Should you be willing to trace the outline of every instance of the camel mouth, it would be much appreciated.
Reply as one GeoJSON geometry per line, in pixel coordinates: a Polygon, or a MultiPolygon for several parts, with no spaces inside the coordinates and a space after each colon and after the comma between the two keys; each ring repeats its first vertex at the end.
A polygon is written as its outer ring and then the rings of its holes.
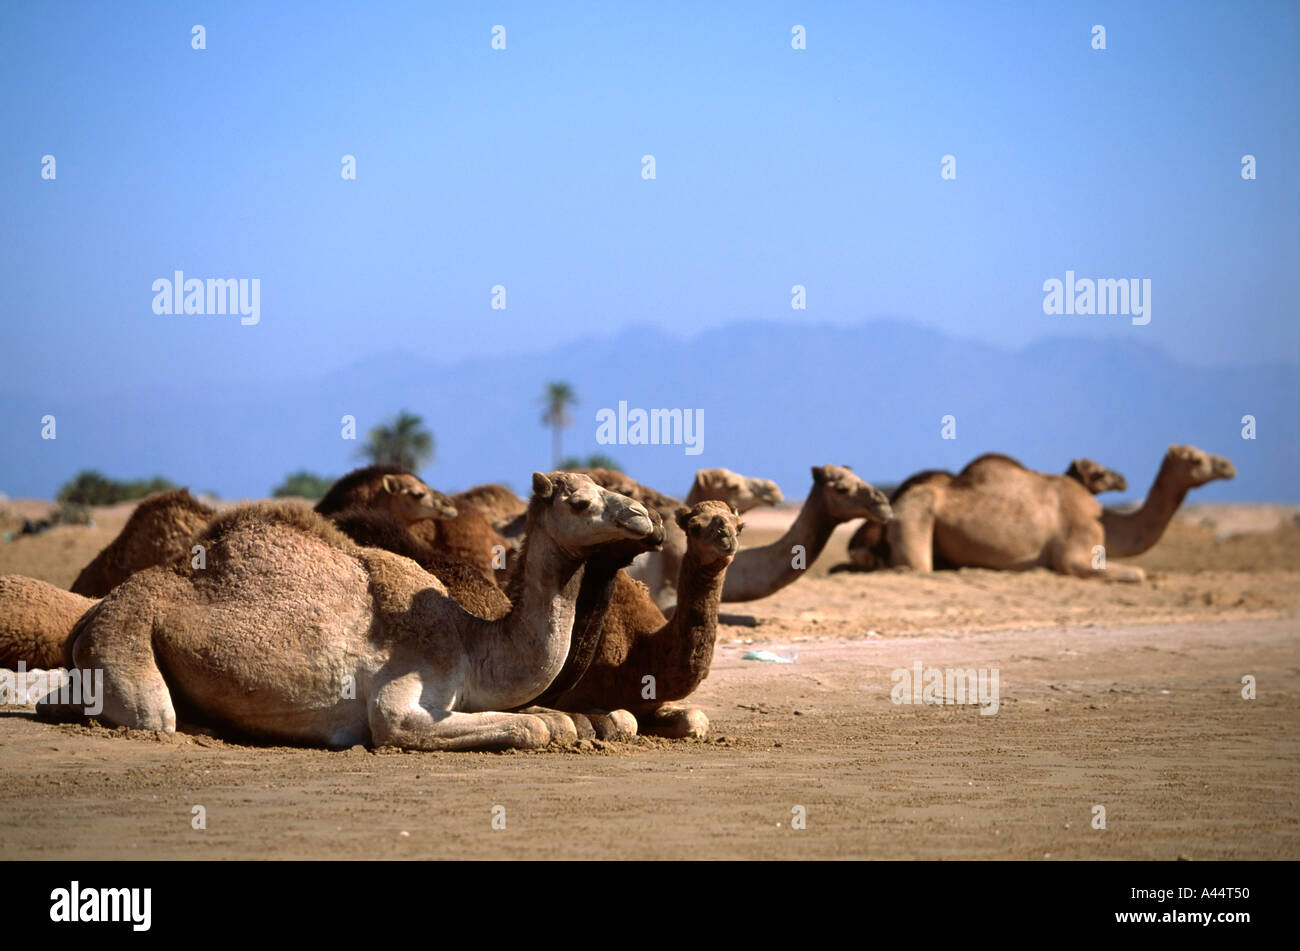
{"type": "Polygon", "coordinates": [[[1236,471],[1235,467],[1227,458],[1218,457],[1213,460],[1212,469],[1213,473],[1216,478],[1231,479],[1236,476],[1236,471]]]}
{"type": "MultiPolygon", "coordinates": [[[[655,535],[656,528],[648,514],[633,511],[616,517],[615,523],[620,528],[639,538],[650,538],[655,535]]],[[[660,540],[662,543],[662,528],[660,528],[660,540]]]]}

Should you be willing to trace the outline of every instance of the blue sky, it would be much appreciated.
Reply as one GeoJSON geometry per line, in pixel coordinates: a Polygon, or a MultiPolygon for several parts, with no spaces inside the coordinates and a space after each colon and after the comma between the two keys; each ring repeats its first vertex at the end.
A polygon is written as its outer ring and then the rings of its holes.
{"type": "Polygon", "coordinates": [[[0,389],[98,398],[132,385],[307,379],[394,348],[439,362],[544,349],[556,342],[647,325],[681,336],[743,320],[848,324],[883,315],[1009,348],[1053,335],[1136,336],[1186,362],[1205,364],[1300,363],[1296,281],[1300,274],[1300,5],[1292,3],[522,4],[128,4],[8,2],[0,15],[0,229],[0,308],[7,359],[0,389]],[[150,283],[179,269],[189,276],[261,278],[262,323],[155,316],[150,283]],[[1150,278],[1152,323],[1043,315],[1041,284],[1072,269],[1081,276],[1150,278]],[[791,285],[807,286],[807,311],[790,309],[791,285]],[[1241,180],[1241,156],[1257,156],[1258,180],[1241,180]],[[492,285],[506,285],[508,309],[489,308],[492,285]],[[807,50],[791,50],[791,25],[807,27],[807,50]],[[356,155],[357,181],[340,178],[342,155],[356,155]],[[492,25],[507,27],[507,50],[490,49],[492,25]],[[207,50],[191,50],[191,25],[205,25],[207,50]],[[1092,25],[1107,27],[1107,50],[1090,48],[1092,25]],[[940,180],[943,155],[956,156],[957,180],[940,180]],[[42,155],[56,156],[57,180],[41,180],[42,155]],[[641,155],[655,155],[657,180],[641,179],[641,155]]]}

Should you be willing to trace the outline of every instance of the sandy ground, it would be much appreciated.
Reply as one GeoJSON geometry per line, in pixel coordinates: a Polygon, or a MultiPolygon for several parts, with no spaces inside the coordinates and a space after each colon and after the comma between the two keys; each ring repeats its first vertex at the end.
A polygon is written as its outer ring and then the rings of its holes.
{"type": "MultiPolygon", "coordinates": [[[[963,571],[930,575],[833,573],[851,528],[840,530],[807,578],[762,601],[723,606],[735,623],[723,627],[711,675],[693,699],[712,719],[714,733],[704,742],[649,740],[528,753],[423,754],[356,749],[340,752],[239,745],[197,732],[171,736],[39,723],[22,707],[0,709],[0,857],[7,858],[1099,858],[1300,858],[1300,624],[1300,529],[1294,509],[1277,506],[1193,506],[1182,512],[1160,546],[1135,561],[1151,575],[1143,585],[1101,584],[1038,571],[1021,574],[963,571]],[[891,671],[916,665],[998,672],[999,711],[984,717],[977,706],[892,703],[891,671]],[[793,665],[741,660],[743,652],[760,649],[798,658],[793,665]],[[1241,697],[1245,675],[1257,681],[1256,699],[1241,697]],[[192,829],[193,807],[202,805],[207,829],[192,829]],[[1105,807],[1106,828],[1093,828],[1095,806],[1105,807]],[[803,807],[807,828],[791,828],[797,807],[803,807]],[[492,828],[497,806],[504,807],[505,829],[492,828]]],[[[130,512],[98,512],[96,528],[67,527],[0,545],[0,573],[22,572],[67,585],[130,512]]],[[[747,514],[749,545],[776,538],[788,511],[747,514]]]]}

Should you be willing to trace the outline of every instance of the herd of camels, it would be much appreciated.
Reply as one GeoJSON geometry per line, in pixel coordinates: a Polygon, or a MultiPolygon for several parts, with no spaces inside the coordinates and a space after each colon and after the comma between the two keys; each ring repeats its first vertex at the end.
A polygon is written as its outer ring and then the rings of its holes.
{"type": "MultiPolygon", "coordinates": [[[[1017,570],[1040,566],[1074,576],[1141,582],[1140,568],[1104,564],[1154,546],[1190,488],[1235,475],[1231,462],[1189,446],[1172,446],[1142,506],[1126,513],[1103,508],[1094,494],[1127,487],[1123,477],[1087,459],[1076,460],[1063,476],[1036,472],[1001,454],[983,455],[957,473],[933,470],[915,474],[887,496],[841,465],[814,466],[811,489],[788,532],[767,546],[741,548],[744,511],[783,500],[776,484],[720,469],[700,470],[682,504],[610,469],[534,473],[528,501],[497,484],[446,496],[399,467],[370,466],[343,477],[314,508],[288,501],[244,503],[217,513],[182,489],[150,497],[138,506],[117,538],[81,572],[70,592],[18,574],[0,577],[0,665],[103,671],[102,720],[121,727],[172,732],[179,717],[258,739],[334,747],[360,744],[430,750],[529,748],[642,734],[702,738],[709,728],[704,712],[682,703],[706,677],[713,657],[720,603],[760,599],[801,578],[842,522],[865,519],[849,545],[850,562],[860,570],[965,567],[1017,570]]],[[[52,694],[37,704],[38,715],[51,720],[81,719],[84,711],[52,694]]]]}

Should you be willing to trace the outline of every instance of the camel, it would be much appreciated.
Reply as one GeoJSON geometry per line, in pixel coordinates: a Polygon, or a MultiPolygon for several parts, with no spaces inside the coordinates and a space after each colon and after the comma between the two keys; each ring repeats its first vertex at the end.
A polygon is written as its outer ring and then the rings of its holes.
{"type": "Polygon", "coordinates": [[[452,496],[453,503],[461,510],[469,508],[477,511],[486,518],[494,530],[508,537],[523,533],[523,521],[528,505],[508,488],[499,484],[491,483],[477,486],[452,496]]]}
{"type": "MultiPolygon", "coordinates": [[[[678,509],[674,521],[688,539],[678,578],[679,606],[669,621],[655,605],[646,586],[618,571],[597,654],[575,684],[546,705],[576,714],[604,711],[629,712],[644,733],[676,737],[702,737],[708,732],[708,719],[700,710],[671,703],[689,696],[707,675],[713,654],[724,575],[739,547],[738,536],[744,526],[735,508],[719,501],[706,501],[678,509]]],[[[589,574],[597,570],[595,557],[586,566],[589,574]]]]}
{"type": "Polygon", "coordinates": [[[326,516],[352,508],[389,511],[407,524],[432,519],[450,519],[457,515],[458,510],[451,498],[431,488],[416,476],[402,467],[394,465],[373,465],[352,471],[336,481],[315,506],[315,511],[326,516]]]}
{"type": "Polygon", "coordinates": [[[21,660],[29,669],[65,667],[70,666],[69,635],[77,621],[96,601],[38,580],[18,575],[0,576],[0,668],[14,669],[21,660]]]}
{"type": "MultiPolygon", "coordinates": [[[[297,505],[250,503],[216,517],[199,538],[211,551],[206,572],[182,564],[152,568],[132,576],[84,615],[73,630],[72,656],[77,668],[103,670],[103,719],[126,727],[174,732],[177,704],[249,735],[304,744],[346,746],[361,743],[421,750],[535,748],[576,739],[574,723],[568,716],[504,712],[541,694],[561,671],[570,649],[583,564],[590,551],[610,541],[648,539],[655,528],[644,506],[570,472],[534,473],[525,545],[509,615],[493,622],[465,613],[440,582],[409,559],[375,548],[358,547],[328,521],[297,505]]],[[[56,703],[53,693],[37,705],[38,715],[55,720],[82,715],[80,710],[56,703]]]]}
{"type": "Polygon", "coordinates": [[[183,488],[153,495],[140,502],[117,537],[94,558],[79,574],[70,589],[74,593],[92,598],[102,597],[136,571],[155,565],[167,563],[189,555],[192,539],[215,514],[215,510],[193,498],[187,490],[183,488]]]}
{"type": "MultiPolygon", "coordinates": [[[[499,619],[509,613],[511,603],[498,583],[490,566],[484,569],[480,559],[463,560],[429,543],[421,536],[417,536],[414,528],[441,523],[425,521],[409,527],[390,513],[354,507],[334,515],[330,519],[343,533],[360,546],[380,548],[410,558],[444,584],[453,598],[470,613],[487,620],[499,619]]],[[[455,521],[473,513],[462,511],[455,521]]]]}
{"type": "MultiPolygon", "coordinates": [[[[866,520],[854,534],[848,544],[849,568],[865,571],[888,567],[890,560],[884,525],[866,520]]],[[[1111,490],[1126,491],[1127,483],[1123,475],[1088,458],[1081,457],[1073,460],[1064,475],[1082,484],[1092,495],[1111,490]]],[[[945,470],[925,470],[910,477],[893,490],[890,499],[892,505],[904,491],[920,484],[936,485],[949,483],[957,476],[945,470]]],[[[965,471],[988,460],[1002,459],[1024,469],[1019,462],[1011,457],[995,453],[987,453],[970,462],[965,471]]],[[[955,568],[941,558],[936,558],[933,563],[934,568],[955,568]]]]}
{"type": "MultiPolygon", "coordinates": [[[[81,572],[70,590],[88,597],[101,598],[130,575],[145,568],[165,564],[190,553],[193,539],[216,513],[214,509],[194,499],[185,488],[150,496],[139,504],[118,536],[81,572]]],[[[371,466],[353,471],[336,482],[316,506],[318,513],[327,514],[357,506],[390,511],[407,522],[455,517],[457,510],[449,498],[424,484],[415,476],[396,466],[371,466]]]]}
{"type": "Polygon", "coordinates": [[[1157,543],[1190,489],[1221,479],[1233,479],[1236,473],[1234,465],[1226,458],[1209,454],[1190,446],[1171,446],[1142,505],[1134,511],[1122,512],[1108,508],[1103,509],[1101,517],[1107,556],[1117,558],[1132,557],[1147,551],[1157,543]]]}
{"type": "MultiPolygon", "coordinates": [[[[687,543],[675,520],[677,511],[683,507],[683,503],[646,486],[615,470],[592,468],[581,470],[600,485],[639,501],[658,512],[665,521],[666,533],[662,550],[642,557],[628,572],[631,576],[646,583],[656,604],[667,614],[678,600],[675,585],[687,543]]],[[[746,477],[723,468],[698,470],[687,495],[686,507],[708,500],[724,502],[735,507],[741,513],[761,505],[777,505],[783,500],[779,487],[770,480],[746,477]]]]}
{"type": "Polygon", "coordinates": [[[1230,461],[1189,446],[1170,446],[1144,505],[1131,514],[1104,510],[1084,485],[1069,476],[1038,473],[998,454],[978,458],[950,479],[907,480],[894,501],[896,517],[886,530],[891,565],[929,572],[939,557],[951,565],[1016,571],[1041,566],[1079,577],[1138,582],[1146,577],[1141,568],[1105,566],[1105,560],[1136,555],[1154,545],[1189,489],[1219,478],[1232,478],[1236,473],[1230,461]]]}
{"type": "Polygon", "coordinates": [[[685,507],[690,508],[702,501],[720,501],[733,505],[739,515],[761,506],[777,506],[784,500],[779,486],[771,480],[744,476],[724,468],[698,469],[685,500],[685,507]]]}
{"type": "Polygon", "coordinates": [[[838,523],[858,518],[884,523],[893,517],[890,504],[884,493],[862,480],[847,467],[828,465],[812,468],[813,485],[796,519],[781,539],[766,546],[740,550],[728,571],[722,593],[723,602],[747,601],[765,597],[798,579],[820,554],[838,523]]]}

